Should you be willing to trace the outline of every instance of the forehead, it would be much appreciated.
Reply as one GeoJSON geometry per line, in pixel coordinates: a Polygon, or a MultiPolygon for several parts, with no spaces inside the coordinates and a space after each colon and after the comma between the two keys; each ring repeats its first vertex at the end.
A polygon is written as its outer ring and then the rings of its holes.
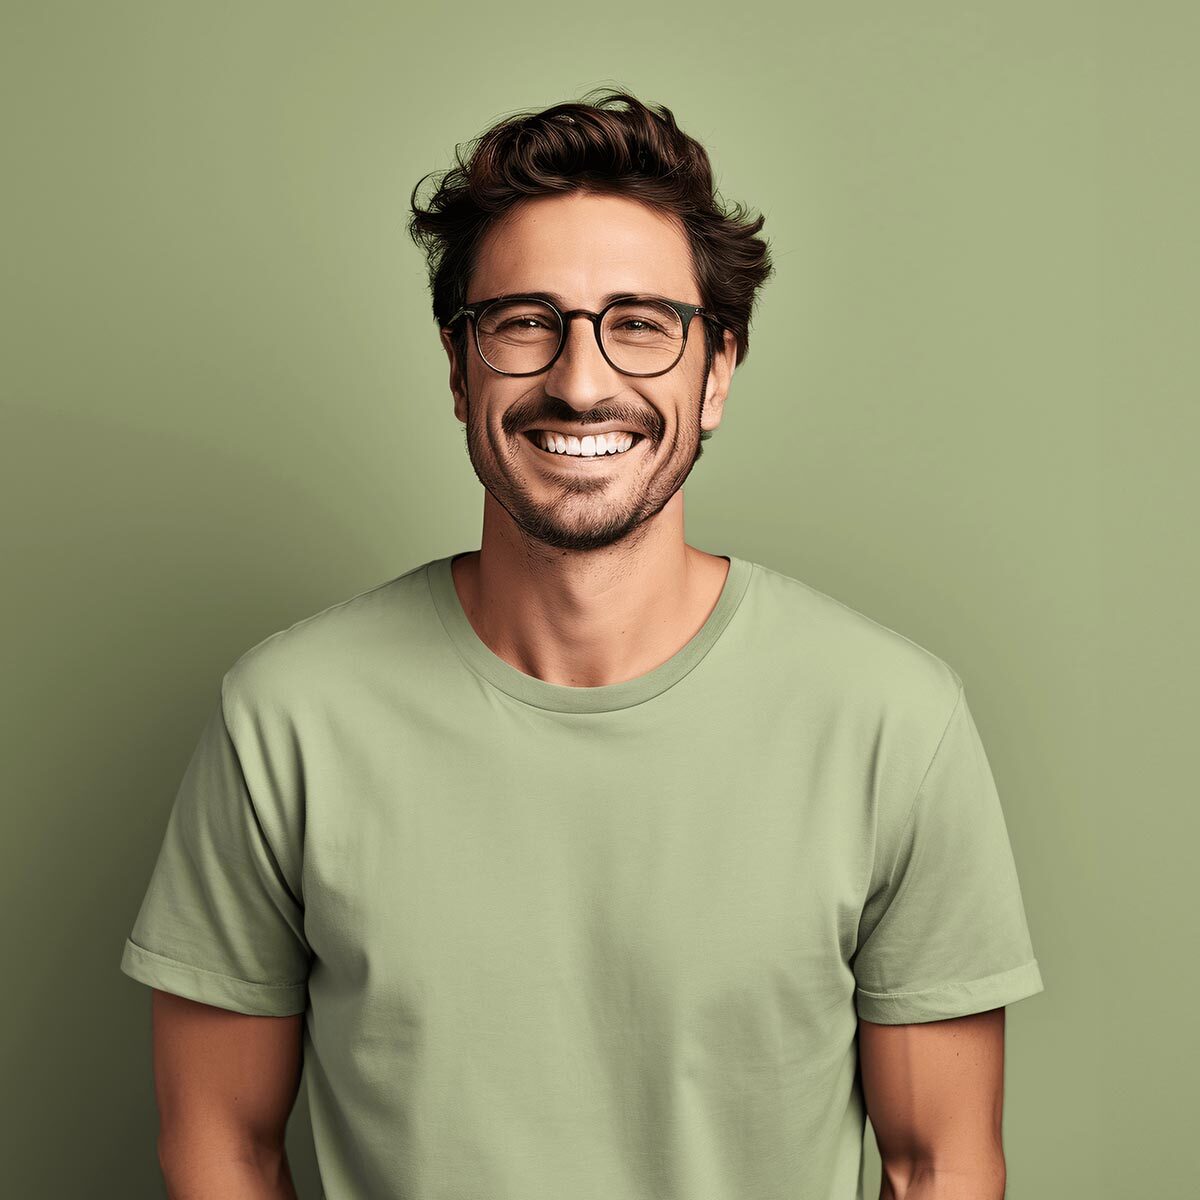
{"type": "Polygon", "coordinates": [[[489,229],[481,244],[467,295],[472,299],[524,291],[557,293],[572,305],[599,307],[607,293],[649,292],[700,304],[689,243],[680,222],[628,197],[576,193],[561,196],[537,197],[520,203],[489,229]]]}

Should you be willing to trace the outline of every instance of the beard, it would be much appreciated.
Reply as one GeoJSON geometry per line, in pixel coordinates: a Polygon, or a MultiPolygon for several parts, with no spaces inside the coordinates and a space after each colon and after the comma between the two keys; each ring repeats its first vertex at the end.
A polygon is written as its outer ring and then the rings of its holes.
{"type": "MultiPolygon", "coordinates": [[[[686,480],[703,453],[703,442],[711,434],[701,429],[705,385],[711,364],[711,351],[706,345],[705,362],[699,385],[697,403],[676,430],[674,440],[664,461],[649,465],[664,447],[660,421],[654,433],[646,430],[635,459],[625,465],[606,469],[594,478],[573,469],[551,480],[527,471],[516,456],[530,452],[516,440],[525,438],[524,432],[502,432],[497,446],[481,414],[476,420],[467,386],[465,434],[469,459],[482,486],[506,511],[525,538],[542,546],[571,551],[595,551],[633,538],[638,528],[662,510],[686,480]]],[[[563,413],[568,421],[575,414],[563,413]]]]}

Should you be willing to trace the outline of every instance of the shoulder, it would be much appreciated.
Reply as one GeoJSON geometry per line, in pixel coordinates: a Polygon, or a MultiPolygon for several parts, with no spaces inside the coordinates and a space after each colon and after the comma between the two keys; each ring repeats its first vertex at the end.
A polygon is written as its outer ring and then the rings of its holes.
{"type": "Polygon", "coordinates": [[[398,576],[375,585],[274,631],[241,653],[224,674],[220,689],[227,720],[235,720],[237,714],[281,714],[319,705],[342,686],[356,679],[361,683],[364,671],[379,670],[389,653],[403,654],[407,644],[423,635],[430,608],[426,570],[428,563],[422,563],[398,576]]]}
{"type": "Polygon", "coordinates": [[[809,583],[757,563],[752,612],[759,636],[769,639],[773,655],[807,692],[823,699],[841,715],[857,712],[868,725],[885,724],[920,741],[932,732],[938,735],[955,707],[963,682],[957,671],[941,656],[912,638],[809,583]]]}
{"type": "Polygon", "coordinates": [[[819,754],[846,764],[863,785],[875,845],[892,848],[915,794],[960,703],[964,684],[958,672],[942,657],[910,637],[808,583],[759,565],[752,612],[757,624],[750,636],[759,650],[755,656],[773,676],[772,694],[788,698],[788,714],[805,729],[805,740],[819,747],[819,754]]]}

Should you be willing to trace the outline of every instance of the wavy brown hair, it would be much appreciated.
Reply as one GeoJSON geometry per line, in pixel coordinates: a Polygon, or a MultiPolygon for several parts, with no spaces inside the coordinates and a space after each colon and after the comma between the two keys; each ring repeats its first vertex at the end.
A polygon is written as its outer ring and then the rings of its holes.
{"type": "MultiPolygon", "coordinates": [[[[577,192],[620,194],[678,219],[687,235],[702,304],[715,312],[723,327],[734,332],[737,366],[748,354],[750,318],[758,290],[773,272],[767,241],[757,236],[765,218],[751,216],[741,205],[726,206],[715,187],[709,157],[701,144],[680,130],[671,111],[664,106],[649,107],[625,91],[594,89],[581,100],[508,116],[455,152],[455,167],[423,176],[412,191],[408,233],[426,254],[434,317],[441,328],[466,300],[466,292],[481,241],[488,228],[517,204],[532,197],[577,192]],[[418,191],[430,177],[437,177],[437,188],[425,206],[418,203],[418,191]]],[[[722,332],[705,320],[708,356],[721,344],[722,332]]],[[[465,322],[456,329],[453,342],[462,361],[467,337],[465,322]]]]}

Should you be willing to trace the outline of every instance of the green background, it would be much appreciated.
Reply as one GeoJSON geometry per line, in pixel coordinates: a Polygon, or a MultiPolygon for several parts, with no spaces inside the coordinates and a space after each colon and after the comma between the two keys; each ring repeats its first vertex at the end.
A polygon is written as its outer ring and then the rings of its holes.
{"type": "MultiPolygon", "coordinates": [[[[669,108],[710,150],[722,194],[764,212],[777,272],[764,291],[721,427],[686,486],[689,541],[715,553],[733,551],[803,579],[934,650],[962,674],[1001,790],[1046,992],[1009,1009],[1005,1135],[1011,1197],[1182,1197],[1194,1194],[1196,727],[1196,181],[1192,67],[1200,24],[1181,7],[1034,2],[514,5],[241,3],[7,4],[1,38],[5,177],[2,455],[4,687],[3,996],[6,1191],[17,1197],[159,1196],[147,991],[117,970],[179,780],[224,669],[266,634],[430,558],[478,545],[482,496],[454,417],[420,256],[403,231],[411,186],[497,118],[614,85],[669,108]]],[[[288,1131],[301,1196],[319,1196],[303,1096],[288,1131]]],[[[878,1165],[869,1131],[868,1196],[877,1195],[878,1165]]]]}

